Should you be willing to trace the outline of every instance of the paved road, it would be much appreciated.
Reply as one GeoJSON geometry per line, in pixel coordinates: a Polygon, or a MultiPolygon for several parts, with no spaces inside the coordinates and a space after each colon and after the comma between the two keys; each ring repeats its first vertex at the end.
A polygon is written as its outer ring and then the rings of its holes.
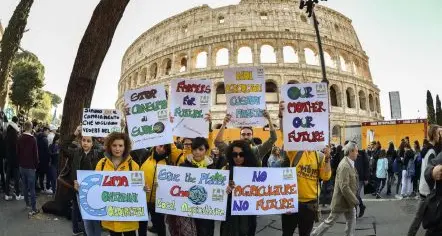
{"type": "MultiPolygon", "coordinates": [[[[393,198],[380,200],[372,199],[366,200],[367,209],[365,217],[358,219],[357,226],[357,236],[367,236],[371,235],[384,236],[396,235],[401,236],[406,235],[407,230],[416,210],[417,200],[399,200],[393,198]]],[[[11,236],[66,236],[71,235],[71,229],[70,222],[65,219],[60,219],[54,216],[45,214],[40,214],[31,219],[28,219],[23,201],[13,201],[9,202],[3,201],[3,194],[0,203],[0,236],[11,236]]],[[[281,224],[279,216],[270,216],[268,217],[259,217],[258,220],[257,236],[273,235],[274,236],[281,235],[281,224]]],[[[344,229],[343,218],[325,235],[330,236],[342,236],[344,229]]],[[[49,199],[45,196],[39,196],[39,202],[41,203],[49,199]]],[[[420,232],[417,236],[423,236],[424,232],[420,232]]]]}

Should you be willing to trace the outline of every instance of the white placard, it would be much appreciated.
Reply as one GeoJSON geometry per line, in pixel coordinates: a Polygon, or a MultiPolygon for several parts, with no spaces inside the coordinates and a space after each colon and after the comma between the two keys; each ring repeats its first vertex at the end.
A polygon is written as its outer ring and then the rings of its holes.
{"type": "Polygon", "coordinates": [[[121,132],[121,116],[119,111],[111,109],[100,109],[84,108],[83,112],[82,131],[82,136],[101,137],[105,137],[113,132],[121,132]]]}
{"type": "Polygon", "coordinates": [[[157,167],[157,175],[158,187],[156,193],[156,212],[171,215],[183,216],[187,217],[205,219],[224,221],[226,216],[227,195],[226,190],[229,180],[229,171],[225,170],[216,170],[197,168],[178,167],[162,165],[157,167]]]}
{"type": "Polygon", "coordinates": [[[326,83],[308,83],[306,84],[290,84],[284,85],[281,91],[285,107],[283,119],[283,131],[284,148],[286,151],[299,150],[311,151],[316,150],[322,150],[329,142],[329,110],[328,91],[326,83]]]}
{"type": "Polygon", "coordinates": [[[77,180],[80,186],[78,195],[81,214],[82,218],[88,220],[111,221],[149,221],[146,199],[146,193],[143,189],[144,185],[144,173],[141,171],[85,171],[79,170],[77,173],[77,180]]]}
{"type": "Polygon", "coordinates": [[[161,85],[156,85],[128,91],[125,94],[125,101],[129,108],[129,114],[126,116],[129,134],[133,143],[133,150],[167,144],[173,143],[172,127],[170,123],[167,98],[166,97],[166,91],[164,85],[160,84],[161,85]]]}
{"type": "Polygon", "coordinates": [[[296,168],[261,168],[239,167],[234,167],[233,175],[233,179],[235,183],[235,187],[232,193],[231,215],[266,215],[292,213],[298,212],[298,192],[296,168]]]}
{"type": "Polygon", "coordinates": [[[232,115],[232,119],[228,126],[231,127],[242,127],[246,126],[257,127],[262,127],[266,125],[266,120],[264,117],[263,113],[266,108],[264,69],[253,67],[248,68],[230,68],[224,70],[224,75],[227,110],[228,114],[232,115]]]}
{"type": "Polygon", "coordinates": [[[209,122],[204,119],[210,110],[211,94],[211,80],[175,79],[171,81],[171,113],[174,118],[173,129],[173,134],[174,136],[191,138],[202,137],[208,138],[209,132],[209,122]]]}

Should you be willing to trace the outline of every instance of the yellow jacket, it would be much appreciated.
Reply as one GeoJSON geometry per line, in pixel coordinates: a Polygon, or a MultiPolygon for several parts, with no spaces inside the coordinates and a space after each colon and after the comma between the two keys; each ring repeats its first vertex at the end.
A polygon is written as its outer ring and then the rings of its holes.
{"type": "Polygon", "coordinates": [[[156,195],[157,182],[156,177],[157,169],[158,165],[167,165],[167,163],[166,159],[160,160],[158,163],[153,156],[153,152],[148,158],[142,165],[140,170],[144,172],[145,183],[151,190],[150,194],[146,194],[146,198],[149,203],[155,203],[156,195]]]}
{"type": "MultiPolygon", "coordinates": [[[[296,167],[297,172],[298,192],[298,198],[299,202],[307,202],[312,201],[317,199],[320,193],[320,188],[317,187],[318,183],[318,177],[325,181],[329,180],[331,176],[331,171],[325,171],[325,165],[326,165],[324,156],[322,153],[313,151],[304,151],[299,162],[296,167]],[[320,166],[318,169],[318,160],[319,162],[320,166]]],[[[285,154],[290,164],[289,166],[294,168],[293,163],[297,153],[297,151],[287,151],[285,154]]]]}
{"type": "MultiPolygon", "coordinates": [[[[187,156],[191,154],[192,154],[192,152],[190,148],[188,149],[178,149],[175,144],[170,144],[172,145],[171,152],[170,161],[170,165],[179,166],[183,163],[185,162],[187,156]]],[[[209,132],[208,142],[209,144],[209,148],[207,151],[206,155],[210,156],[212,148],[213,148],[214,144],[213,132],[209,132]]]]}
{"type": "MultiPolygon", "coordinates": [[[[139,166],[129,155],[116,169],[110,158],[108,158],[105,153],[105,157],[101,159],[98,163],[96,167],[96,171],[128,171],[130,170],[129,166],[131,166],[132,171],[137,171],[139,170],[139,166]],[[130,165],[128,164],[131,163],[130,165]]],[[[138,230],[139,226],[139,222],[129,222],[109,221],[101,221],[103,228],[116,232],[125,232],[138,230]]]]}

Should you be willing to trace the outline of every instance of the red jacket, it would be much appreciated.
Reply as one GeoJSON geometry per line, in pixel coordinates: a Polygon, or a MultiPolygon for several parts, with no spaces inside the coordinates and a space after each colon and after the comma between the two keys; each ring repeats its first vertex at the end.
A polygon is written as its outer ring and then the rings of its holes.
{"type": "Polygon", "coordinates": [[[17,154],[19,166],[26,169],[37,169],[39,161],[38,154],[38,150],[37,143],[35,137],[27,133],[23,133],[20,137],[17,142],[17,154]]]}

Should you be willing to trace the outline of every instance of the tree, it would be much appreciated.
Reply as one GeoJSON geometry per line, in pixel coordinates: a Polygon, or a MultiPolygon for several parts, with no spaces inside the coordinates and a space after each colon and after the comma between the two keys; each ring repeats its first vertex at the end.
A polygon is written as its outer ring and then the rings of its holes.
{"type": "Polygon", "coordinates": [[[30,112],[31,114],[31,118],[41,122],[49,124],[52,117],[51,111],[52,105],[52,94],[46,91],[45,91],[41,93],[41,97],[38,101],[34,108],[32,108],[30,112]]]}
{"type": "Polygon", "coordinates": [[[39,61],[20,60],[13,63],[12,74],[12,80],[13,82],[11,90],[11,101],[17,108],[17,113],[22,109],[28,111],[35,106],[41,95],[40,89],[44,86],[44,68],[39,61]]]}
{"type": "Polygon", "coordinates": [[[442,113],[441,102],[438,95],[436,97],[436,122],[438,125],[442,125],[442,113]]]}
{"type": "Polygon", "coordinates": [[[53,107],[58,107],[59,104],[61,104],[62,100],[58,95],[51,93],[51,101],[52,99],[51,103],[53,107]]]}
{"type": "Polygon", "coordinates": [[[5,104],[6,92],[9,74],[11,69],[14,56],[18,50],[20,43],[24,33],[31,6],[35,0],[21,0],[17,6],[4,32],[0,47],[1,47],[0,52],[0,108],[4,109],[3,108],[5,104]]]}
{"type": "MultiPolygon", "coordinates": [[[[121,0],[115,1],[101,0],[96,7],[80,44],[73,67],[64,101],[63,112],[63,117],[60,130],[61,138],[61,143],[69,137],[74,131],[82,119],[82,111],[84,107],[90,107],[91,102],[96,82],[101,66],[111,44],[117,26],[122,17],[129,0],[121,0]]],[[[66,206],[71,197],[67,188],[60,184],[56,191],[55,204],[60,207],[66,206]]],[[[64,178],[68,173],[69,168],[66,164],[66,158],[62,155],[59,162],[60,167],[66,167],[61,170],[60,177],[64,178]]]]}
{"type": "Polygon", "coordinates": [[[430,91],[428,89],[427,91],[427,101],[426,99],[427,107],[427,115],[428,123],[431,124],[435,124],[436,122],[436,118],[434,106],[432,95],[430,91]]]}

